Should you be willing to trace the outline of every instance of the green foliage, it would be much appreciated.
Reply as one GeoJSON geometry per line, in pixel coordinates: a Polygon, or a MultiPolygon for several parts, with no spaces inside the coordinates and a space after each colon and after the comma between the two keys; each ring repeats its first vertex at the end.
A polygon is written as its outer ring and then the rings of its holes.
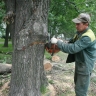
{"type": "Polygon", "coordinates": [[[1,0],[0,3],[0,32],[5,32],[5,27],[4,29],[3,22],[4,24],[3,20],[5,13],[5,5],[3,1],[4,0],[1,0]]]}
{"type": "Polygon", "coordinates": [[[3,1],[1,1],[0,4],[0,24],[2,20],[4,15],[5,15],[5,5],[3,1]]]}
{"type": "Polygon", "coordinates": [[[95,33],[95,31],[96,27],[95,29],[96,24],[95,19],[96,13],[95,8],[96,10],[96,1],[94,0],[51,0],[50,4],[49,15],[49,20],[48,18],[49,25],[48,30],[52,37],[55,33],[55,35],[61,34],[61,33],[68,37],[72,36],[76,30],[75,27],[74,23],[72,21],[73,18],[77,17],[78,14],[82,12],[86,12],[90,14],[92,18],[92,22],[91,22],[90,26],[95,33]]]}
{"type": "Polygon", "coordinates": [[[71,5],[71,7],[68,1],[67,3],[67,0],[51,0],[51,3],[49,13],[49,33],[51,33],[51,35],[57,34],[57,35],[62,33],[67,35],[69,31],[70,32],[73,32],[71,28],[73,27],[73,24],[70,19],[74,17],[77,12],[75,8],[73,8],[75,7],[71,5]]]}

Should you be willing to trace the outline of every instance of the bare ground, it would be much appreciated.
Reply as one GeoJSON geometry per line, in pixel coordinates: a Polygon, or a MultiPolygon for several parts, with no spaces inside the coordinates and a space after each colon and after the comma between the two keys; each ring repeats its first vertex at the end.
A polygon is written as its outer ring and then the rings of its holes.
{"type": "MultiPolygon", "coordinates": [[[[57,54],[59,57],[60,55],[61,61],[56,63],[57,62],[52,62],[53,66],[53,68],[50,74],[48,74],[49,82],[51,79],[52,83],[52,84],[54,88],[55,92],[55,96],[75,96],[74,87],[74,67],[75,69],[74,63],[65,63],[65,62],[67,55],[67,54],[60,52],[62,53],[57,54]]],[[[91,82],[88,93],[88,96],[96,96],[96,72],[93,72],[91,79],[91,82]]],[[[96,67],[93,69],[96,70],[96,67]]]]}

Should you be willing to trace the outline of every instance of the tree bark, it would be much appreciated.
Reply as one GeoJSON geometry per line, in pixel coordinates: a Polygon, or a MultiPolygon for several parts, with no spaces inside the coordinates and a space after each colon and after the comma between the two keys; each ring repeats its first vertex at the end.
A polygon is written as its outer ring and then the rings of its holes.
{"type": "Polygon", "coordinates": [[[4,39],[5,39],[4,43],[4,47],[8,47],[8,41],[10,29],[9,25],[8,27],[7,25],[5,37],[4,39]]]}
{"type": "MultiPolygon", "coordinates": [[[[48,8],[49,0],[10,0],[9,4],[12,1],[14,1],[15,9],[15,18],[14,22],[15,26],[14,31],[14,47],[12,63],[12,69],[11,84],[9,96],[41,96],[41,94],[40,89],[45,86],[46,86],[47,82],[46,76],[45,76],[43,63],[44,55],[44,49],[46,41],[47,35],[48,35],[47,30],[47,26],[48,8]]],[[[12,12],[14,10],[13,8],[12,12]]]]}

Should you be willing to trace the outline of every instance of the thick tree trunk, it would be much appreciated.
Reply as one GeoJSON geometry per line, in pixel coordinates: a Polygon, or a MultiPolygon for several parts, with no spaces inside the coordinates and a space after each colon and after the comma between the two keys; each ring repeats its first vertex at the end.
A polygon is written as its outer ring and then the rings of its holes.
{"type": "Polygon", "coordinates": [[[14,6],[15,4],[15,15],[16,13],[15,20],[15,27],[14,44],[14,49],[12,65],[12,69],[11,86],[9,96],[41,96],[41,94],[40,89],[47,85],[47,81],[44,72],[43,62],[44,56],[44,48],[46,40],[47,34],[48,36],[47,29],[47,22],[48,10],[48,6],[49,0],[16,0],[14,6]]]}

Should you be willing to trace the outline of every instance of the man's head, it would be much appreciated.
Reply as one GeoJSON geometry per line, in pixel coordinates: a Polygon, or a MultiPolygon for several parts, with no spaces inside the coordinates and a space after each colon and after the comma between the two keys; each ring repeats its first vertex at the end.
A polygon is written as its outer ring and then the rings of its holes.
{"type": "Polygon", "coordinates": [[[91,19],[89,14],[85,13],[80,13],[82,14],[78,15],[78,17],[71,20],[75,23],[90,23],[91,19]]]}
{"type": "Polygon", "coordinates": [[[71,20],[76,24],[76,27],[77,31],[81,32],[85,30],[87,27],[88,29],[89,24],[91,20],[90,15],[86,13],[80,13],[82,14],[78,15],[78,17],[71,20]]]}

